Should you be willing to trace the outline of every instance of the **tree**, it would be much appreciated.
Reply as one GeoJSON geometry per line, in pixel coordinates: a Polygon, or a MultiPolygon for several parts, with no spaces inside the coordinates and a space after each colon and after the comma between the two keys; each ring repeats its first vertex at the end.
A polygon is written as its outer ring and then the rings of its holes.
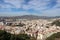
{"type": "Polygon", "coordinates": [[[30,37],[32,37],[27,35],[27,34],[21,34],[17,35],[17,40],[30,40],[30,37]]]}
{"type": "Polygon", "coordinates": [[[12,34],[5,32],[7,31],[0,30],[0,40],[9,40],[10,39],[10,35],[12,34]]]}
{"type": "Polygon", "coordinates": [[[46,39],[47,40],[55,40],[55,38],[60,38],[60,32],[56,33],[55,33],[46,39]]]}
{"type": "Polygon", "coordinates": [[[51,25],[53,25],[60,26],[60,21],[58,20],[56,20],[52,22],[51,25]]]}
{"type": "Polygon", "coordinates": [[[30,36],[26,34],[18,34],[18,35],[7,33],[6,31],[0,30],[0,40],[30,40],[31,36],[30,36]]]}

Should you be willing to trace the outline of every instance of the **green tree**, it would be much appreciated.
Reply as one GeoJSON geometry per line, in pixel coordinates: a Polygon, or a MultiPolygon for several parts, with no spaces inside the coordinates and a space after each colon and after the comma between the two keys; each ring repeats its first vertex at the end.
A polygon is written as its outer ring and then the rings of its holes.
{"type": "Polygon", "coordinates": [[[55,33],[46,39],[47,40],[55,40],[55,38],[60,38],[60,32],[56,33],[55,33]]]}
{"type": "Polygon", "coordinates": [[[60,21],[58,20],[56,20],[52,22],[51,25],[54,26],[52,25],[60,26],[60,21]]]}
{"type": "Polygon", "coordinates": [[[6,32],[7,31],[0,30],[0,40],[9,40],[11,34],[6,32]]]}
{"type": "Polygon", "coordinates": [[[34,39],[30,36],[26,34],[18,34],[18,35],[7,33],[6,31],[0,30],[0,40],[31,40],[34,39]],[[31,38],[32,38],[33,39],[31,39],[31,38]]]}
{"type": "Polygon", "coordinates": [[[17,40],[30,40],[30,37],[32,37],[27,35],[27,34],[21,34],[17,35],[17,40]]]}

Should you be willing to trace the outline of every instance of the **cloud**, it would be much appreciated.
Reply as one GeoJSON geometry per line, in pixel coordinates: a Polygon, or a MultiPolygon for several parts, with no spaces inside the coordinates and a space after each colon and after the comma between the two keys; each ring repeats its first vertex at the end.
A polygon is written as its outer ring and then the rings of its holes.
{"type": "Polygon", "coordinates": [[[54,15],[50,15],[55,13],[54,17],[56,14],[57,16],[60,12],[59,9],[60,11],[60,0],[0,0],[0,12],[21,12],[22,10],[22,12],[26,11],[27,13],[32,14],[32,13],[38,15],[44,15],[48,16],[49,15],[53,16],[54,15]]]}
{"type": "Polygon", "coordinates": [[[44,10],[45,9],[54,7],[57,3],[60,4],[56,1],[60,1],[58,0],[0,0],[0,3],[3,3],[3,5],[1,4],[0,6],[2,6],[2,8],[22,8],[22,9],[27,10],[32,9],[37,10],[41,11],[39,10],[44,10]],[[5,6],[6,6],[7,7],[5,7],[5,6]]]}
{"type": "Polygon", "coordinates": [[[5,6],[1,8],[8,8],[10,6],[13,6],[9,8],[21,8],[22,4],[24,1],[25,0],[0,0],[0,6],[5,6]],[[8,7],[4,7],[7,6],[8,6],[8,7]]]}
{"type": "Polygon", "coordinates": [[[0,0],[0,8],[13,8],[15,6],[13,4],[3,1],[5,0],[0,0]]]}
{"type": "Polygon", "coordinates": [[[47,4],[49,3],[44,1],[38,0],[39,1],[35,0],[33,0],[29,2],[28,5],[23,4],[23,8],[26,10],[32,9],[36,10],[40,10],[45,9],[47,4]]]}
{"type": "Polygon", "coordinates": [[[39,1],[35,0],[33,0],[29,2],[28,5],[25,5],[24,3],[23,8],[26,10],[33,9],[36,10],[40,10],[38,11],[42,10],[54,8],[54,6],[58,5],[57,4],[57,0],[37,0],[39,1]]]}
{"type": "Polygon", "coordinates": [[[60,0],[57,0],[57,5],[54,7],[59,8],[60,8],[60,0]]]}

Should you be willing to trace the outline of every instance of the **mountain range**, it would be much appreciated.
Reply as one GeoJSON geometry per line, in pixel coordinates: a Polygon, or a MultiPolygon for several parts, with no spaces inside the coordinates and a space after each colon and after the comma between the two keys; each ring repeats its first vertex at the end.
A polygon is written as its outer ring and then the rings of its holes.
{"type": "Polygon", "coordinates": [[[0,20],[1,18],[6,19],[11,19],[9,18],[14,19],[49,19],[60,18],[60,16],[49,17],[47,16],[42,16],[30,15],[24,15],[22,16],[15,16],[7,17],[9,16],[1,17],[0,16],[0,20]]]}

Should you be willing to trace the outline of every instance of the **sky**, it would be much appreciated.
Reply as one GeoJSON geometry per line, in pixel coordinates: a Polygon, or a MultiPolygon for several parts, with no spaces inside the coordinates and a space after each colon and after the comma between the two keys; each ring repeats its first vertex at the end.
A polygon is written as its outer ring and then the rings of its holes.
{"type": "Polygon", "coordinates": [[[0,0],[0,16],[14,16],[27,15],[32,15],[45,16],[60,16],[60,0],[0,0]]]}

